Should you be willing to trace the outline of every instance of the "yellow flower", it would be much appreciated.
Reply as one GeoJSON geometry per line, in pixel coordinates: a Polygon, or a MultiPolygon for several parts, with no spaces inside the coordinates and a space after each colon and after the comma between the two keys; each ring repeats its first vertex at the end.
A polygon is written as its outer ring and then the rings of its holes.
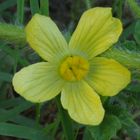
{"type": "Polygon", "coordinates": [[[46,62],[42,62],[31,65],[23,69],[16,73],[13,79],[13,83],[15,91],[28,100],[34,102],[43,102],[49,100],[53,98],[61,92],[61,102],[63,107],[68,110],[69,115],[76,121],[83,124],[94,125],[98,125],[103,120],[104,114],[104,109],[101,102],[99,95],[106,96],[113,96],[120,92],[124,88],[125,88],[130,81],[130,72],[124,67],[120,64],[114,60],[97,56],[105,51],[115,43],[116,43],[122,31],[122,25],[119,19],[112,17],[111,8],[101,8],[97,7],[87,11],[83,14],[75,31],[68,45],[66,41],[59,30],[54,22],[48,17],[37,14],[32,18],[26,27],[25,31],[26,31],[27,40],[30,45],[46,62]]]}

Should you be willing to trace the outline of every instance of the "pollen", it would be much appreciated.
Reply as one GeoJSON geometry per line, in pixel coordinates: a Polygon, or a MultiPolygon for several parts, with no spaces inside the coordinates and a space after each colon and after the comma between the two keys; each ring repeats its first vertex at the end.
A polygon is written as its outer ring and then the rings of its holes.
{"type": "Polygon", "coordinates": [[[67,80],[68,81],[78,81],[83,79],[87,74],[89,70],[89,62],[87,60],[80,56],[69,56],[61,63],[60,68],[60,73],[63,79],[67,80]]]}

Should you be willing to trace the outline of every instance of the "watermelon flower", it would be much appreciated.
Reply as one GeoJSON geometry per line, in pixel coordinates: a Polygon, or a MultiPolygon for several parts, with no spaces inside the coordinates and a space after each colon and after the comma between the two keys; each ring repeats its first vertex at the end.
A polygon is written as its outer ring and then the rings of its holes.
{"type": "Polygon", "coordinates": [[[122,31],[122,25],[119,19],[112,17],[111,8],[101,8],[97,7],[89,10],[84,13],[81,18],[76,29],[73,34],[68,44],[54,22],[48,17],[37,14],[36,13],[25,28],[27,40],[30,45],[46,62],[40,62],[26,67],[21,70],[14,75],[13,82],[14,87],[15,91],[28,100],[32,102],[42,102],[50,100],[56,96],[61,93],[61,101],[62,105],[68,112],[72,119],[82,124],[93,125],[98,125],[103,120],[104,116],[104,109],[101,101],[100,96],[113,96],[119,93],[122,89],[126,87],[130,81],[130,72],[124,67],[113,59],[109,59],[98,56],[102,53],[111,47],[115,43],[116,43],[122,31]]]}

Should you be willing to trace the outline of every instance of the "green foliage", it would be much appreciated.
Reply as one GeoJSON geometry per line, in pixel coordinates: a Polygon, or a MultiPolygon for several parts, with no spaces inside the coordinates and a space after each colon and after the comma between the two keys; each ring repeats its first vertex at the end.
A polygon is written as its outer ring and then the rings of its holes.
{"type": "Polygon", "coordinates": [[[36,13],[40,13],[39,4],[37,0],[30,0],[30,6],[32,15],[34,15],[36,13]]]}
{"type": "Polygon", "coordinates": [[[12,78],[12,75],[8,73],[4,72],[0,72],[0,80],[3,81],[7,82],[11,82],[12,78]]]}
{"type": "Polygon", "coordinates": [[[138,44],[139,46],[140,44],[140,20],[138,20],[135,26],[134,37],[136,41],[138,44]]]}
{"type": "Polygon", "coordinates": [[[18,44],[24,44],[26,43],[26,39],[24,31],[25,30],[21,27],[20,27],[13,25],[2,23],[0,23],[0,40],[2,40],[13,43],[18,44]]]}
{"type": "Polygon", "coordinates": [[[88,131],[90,131],[91,135],[92,138],[96,140],[109,140],[113,137],[116,136],[117,131],[121,128],[121,123],[120,121],[116,116],[112,115],[106,115],[103,121],[99,126],[90,127],[89,126],[88,131]]]}
{"type": "Polygon", "coordinates": [[[7,0],[3,1],[0,5],[0,12],[4,11],[6,9],[15,5],[16,5],[16,0],[11,0],[13,1],[9,0],[7,0]]]}
{"type": "Polygon", "coordinates": [[[46,136],[43,132],[44,131],[38,130],[40,129],[31,128],[19,125],[12,124],[6,123],[0,123],[0,135],[10,136],[14,136],[14,137],[27,139],[34,140],[50,140],[50,138],[46,136]]]}
{"type": "Polygon", "coordinates": [[[23,24],[24,16],[24,0],[17,0],[17,19],[19,24],[23,24]]]}
{"type": "Polygon", "coordinates": [[[24,139],[31,140],[55,140],[59,139],[64,140],[116,140],[124,140],[126,136],[131,139],[140,140],[140,65],[140,20],[138,19],[140,16],[140,10],[139,3],[134,0],[129,0],[107,1],[87,0],[83,1],[79,0],[75,1],[65,1],[57,2],[59,1],[39,0],[2,0],[0,7],[1,18],[0,29],[0,81],[0,135],[5,137],[10,136],[20,140],[24,139]],[[108,98],[104,97],[102,100],[106,113],[104,120],[99,126],[85,126],[77,124],[69,117],[67,113],[62,107],[59,100],[58,96],[55,101],[51,101],[43,104],[33,104],[24,100],[16,94],[11,83],[14,73],[27,65],[40,61],[41,59],[27,46],[26,37],[24,30],[26,24],[35,13],[39,13],[48,16],[50,15],[56,22],[65,35],[68,42],[69,41],[72,33],[75,28],[82,13],[82,12],[91,7],[95,7],[96,6],[112,6],[113,15],[119,18],[123,21],[124,30],[118,44],[114,46],[109,50],[105,52],[102,56],[115,59],[130,69],[132,73],[132,83],[124,90],[116,96],[108,98]],[[61,17],[62,13],[63,13],[67,16],[61,17]],[[133,12],[127,13],[128,9],[133,12]],[[61,13],[57,15],[61,11],[61,13]]]}
{"type": "Polygon", "coordinates": [[[133,12],[135,17],[138,18],[140,18],[140,8],[136,1],[137,0],[127,0],[127,2],[133,12]]]}
{"type": "Polygon", "coordinates": [[[140,132],[140,128],[137,124],[133,119],[132,115],[129,113],[127,109],[124,109],[119,106],[112,106],[114,107],[109,107],[110,112],[111,112],[118,117],[122,125],[122,129],[125,129],[127,131],[128,135],[133,137],[134,138],[138,139],[140,137],[140,133],[138,132],[140,132]]]}
{"type": "Polygon", "coordinates": [[[72,121],[68,115],[68,114],[62,107],[60,102],[60,98],[58,96],[56,99],[57,104],[60,114],[60,116],[61,120],[65,135],[67,140],[74,140],[73,127],[72,129],[73,125],[72,127],[72,121]]]}
{"type": "Polygon", "coordinates": [[[116,60],[130,69],[138,69],[139,72],[140,66],[139,68],[140,60],[140,54],[139,56],[140,52],[138,51],[130,51],[130,50],[125,48],[126,49],[123,49],[124,47],[123,45],[123,48],[121,47],[114,47],[102,54],[102,56],[109,58],[112,58],[116,60]]]}
{"type": "Polygon", "coordinates": [[[41,14],[48,16],[49,16],[49,0],[40,0],[40,8],[41,14]]]}

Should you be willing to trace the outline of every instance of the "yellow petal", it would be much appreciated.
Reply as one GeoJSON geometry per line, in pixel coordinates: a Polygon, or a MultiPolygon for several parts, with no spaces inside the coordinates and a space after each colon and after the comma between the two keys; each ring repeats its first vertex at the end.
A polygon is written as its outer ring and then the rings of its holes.
{"type": "Polygon", "coordinates": [[[86,52],[89,56],[89,59],[100,54],[109,48],[112,44],[116,43],[122,31],[122,25],[119,19],[115,18],[112,17],[111,8],[102,8],[97,7],[89,10],[85,12],[82,16],[74,33],[70,41],[69,46],[72,47],[76,47],[81,50],[86,52]]]}
{"type": "Polygon", "coordinates": [[[101,57],[96,57],[91,60],[90,71],[86,79],[90,86],[91,85],[96,92],[104,96],[113,96],[120,92],[121,90],[127,86],[130,81],[130,77],[131,78],[129,70],[127,69],[123,66],[114,60],[101,57]]]}
{"type": "Polygon", "coordinates": [[[42,63],[37,63],[24,68],[15,74],[13,80],[13,84],[15,91],[26,99],[32,102],[43,102],[51,99],[60,93],[61,90],[64,84],[64,83],[57,74],[56,72],[56,68],[52,66],[46,62],[40,62],[42,63]]]}
{"type": "Polygon", "coordinates": [[[73,119],[77,122],[82,124],[93,125],[98,125],[103,120],[104,114],[104,110],[102,106],[102,104],[100,98],[96,93],[87,83],[83,82],[71,82],[66,85],[62,91],[61,97],[61,101],[64,108],[68,110],[68,112],[72,119],[73,119]]]}
{"type": "Polygon", "coordinates": [[[67,44],[64,38],[54,22],[48,17],[37,14],[35,14],[32,18],[28,24],[25,29],[26,33],[27,40],[32,48],[44,59],[48,61],[57,53],[59,54],[63,53],[63,50],[67,48],[67,44]]]}

